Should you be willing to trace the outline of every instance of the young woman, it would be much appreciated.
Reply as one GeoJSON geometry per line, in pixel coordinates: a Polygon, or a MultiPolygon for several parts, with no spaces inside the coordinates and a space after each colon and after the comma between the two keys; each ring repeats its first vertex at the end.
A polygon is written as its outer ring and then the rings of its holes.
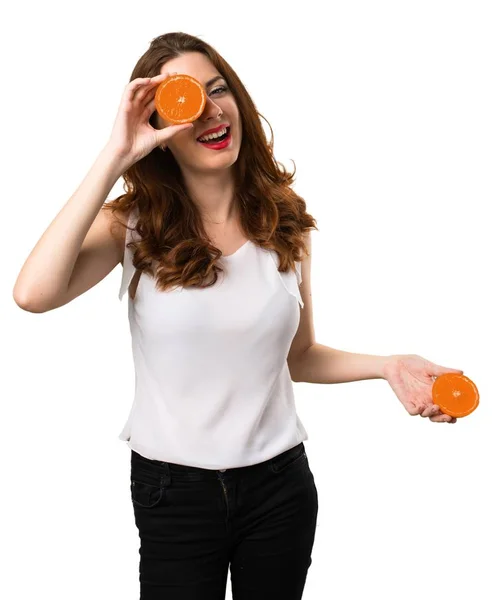
{"type": "Polygon", "coordinates": [[[30,312],[43,312],[62,306],[90,289],[122,262],[123,270],[119,299],[127,292],[136,380],[134,402],[120,437],[131,449],[131,498],[140,541],[140,600],[224,600],[229,566],[234,600],[300,600],[311,563],[318,510],[317,491],[303,443],[309,437],[295,410],[292,382],[332,383],[384,377],[409,413],[438,422],[455,422],[430,401],[433,377],[445,372],[463,372],[438,366],[416,355],[377,356],[354,354],[329,348],[315,342],[310,287],[311,229],[318,229],[303,200],[290,188],[294,175],[280,168],[273,155],[273,140],[268,145],[255,105],[234,70],[210,45],[188,34],[170,33],[156,38],[136,65],[126,86],[110,138],[84,180],[45,232],[24,264],[13,291],[17,304],[30,312]],[[203,114],[192,125],[168,125],[155,112],[154,95],[159,83],[172,73],[186,73],[204,84],[208,98],[203,114]],[[126,193],[110,203],[104,201],[120,175],[125,179],[126,193]],[[226,144],[202,143],[213,129],[228,139],[226,144]]]}
{"type": "Polygon", "coordinates": [[[251,98],[230,65],[208,44],[187,34],[171,33],[156,38],[137,64],[126,87],[110,139],[79,188],[57,216],[24,265],[13,292],[17,303],[26,310],[40,313],[66,304],[100,282],[120,262],[123,266],[120,300],[127,291],[136,381],[134,404],[120,437],[131,447],[131,498],[140,539],[140,599],[224,600],[229,565],[234,599],[301,599],[311,558],[318,508],[317,491],[303,443],[308,436],[295,410],[292,383],[298,376],[296,359],[313,341],[309,307],[299,334],[300,311],[305,308],[300,291],[302,253],[310,249],[307,229],[316,226],[302,199],[290,189],[293,176],[279,169],[251,98]],[[159,83],[172,73],[190,74],[206,86],[207,102],[203,114],[191,125],[170,126],[155,112],[154,95],[159,83]],[[228,132],[229,144],[219,150],[198,140],[213,128],[228,132]],[[121,175],[125,179],[127,193],[104,205],[108,193],[121,175]],[[41,267],[51,260],[50,274],[41,267]]]}

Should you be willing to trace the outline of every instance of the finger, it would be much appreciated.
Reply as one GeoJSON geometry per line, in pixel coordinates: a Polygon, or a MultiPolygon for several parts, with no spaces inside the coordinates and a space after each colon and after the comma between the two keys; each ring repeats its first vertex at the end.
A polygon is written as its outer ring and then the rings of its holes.
{"type": "Polygon", "coordinates": [[[455,417],[453,417],[442,412],[441,411],[439,406],[438,405],[434,405],[438,407],[438,412],[437,410],[436,415],[442,415],[445,417],[447,417],[442,421],[444,422],[455,423],[457,422],[457,418],[455,417]]]}
{"type": "Polygon", "coordinates": [[[170,76],[170,73],[166,72],[167,73],[161,73],[153,77],[141,78],[136,78],[126,86],[127,92],[128,92],[127,97],[129,101],[136,100],[142,100],[147,95],[150,90],[156,86],[163,80],[170,76]]]}
{"type": "Polygon", "coordinates": [[[133,99],[137,91],[143,86],[149,83],[151,78],[136,78],[127,84],[125,88],[125,95],[129,100],[133,99]]]}
{"type": "Polygon", "coordinates": [[[171,74],[167,72],[165,73],[161,73],[155,76],[151,77],[149,83],[145,85],[149,86],[147,87],[155,86],[159,85],[159,83],[167,78],[171,75],[171,74]]]}
{"type": "Polygon", "coordinates": [[[140,99],[143,103],[146,111],[147,118],[150,118],[156,107],[154,101],[151,105],[151,100],[155,99],[157,89],[157,85],[169,76],[177,74],[177,72],[171,73],[167,72],[151,78],[151,83],[144,87],[144,91],[141,95],[140,99]]]}
{"type": "Polygon", "coordinates": [[[136,92],[134,99],[138,101],[145,101],[146,104],[149,100],[149,96],[156,93],[156,88],[163,80],[169,76],[168,72],[149,78],[149,81],[143,84],[136,92]]]}
{"type": "Polygon", "coordinates": [[[451,422],[454,418],[450,416],[442,413],[430,416],[430,420],[434,422],[451,422]]]}
{"type": "Polygon", "coordinates": [[[164,128],[158,131],[158,141],[157,145],[160,149],[164,150],[168,147],[170,140],[182,131],[188,130],[193,128],[192,123],[186,123],[188,124],[172,125],[164,128]]]}
{"type": "Polygon", "coordinates": [[[129,91],[135,89],[139,87],[145,83],[149,82],[151,78],[147,77],[148,78],[136,78],[129,82],[125,87],[125,89],[129,91]]]}
{"type": "Polygon", "coordinates": [[[193,123],[185,123],[187,124],[171,125],[160,130],[160,143],[162,144],[166,143],[173,137],[178,134],[182,131],[188,130],[193,128],[193,123]]]}
{"type": "Polygon", "coordinates": [[[135,95],[139,89],[150,81],[150,78],[138,78],[131,81],[125,88],[122,98],[122,105],[125,110],[130,111],[132,110],[134,101],[135,95]]]}
{"type": "Polygon", "coordinates": [[[155,99],[155,95],[153,95],[153,96],[147,103],[145,107],[145,112],[147,120],[149,120],[151,116],[154,112],[156,110],[155,99]]]}
{"type": "Polygon", "coordinates": [[[444,415],[433,415],[429,417],[429,420],[433,422],[446,422],[446,420],[444,417],[444,415]]]}
{"type": "Polygon", "coordinates": [[[149,87],[145,88],[137,93],[136,100],[140,101],[147,109],[150,101],[155,98],[157,88],[156,86],[152,87],[147,86],[149,87]]]}
{"type": "Polygon", "coordinates": [[[167,72],[165,73],[159,74],[155,76],[150,78],[150,82],[147,84],[148,88],[157,86],[163,81],[169,77],[174,75],[178,73],[175,72],[171,73],[167,72]]]}
{"type": "Polygon", "coordinates": [[[437,414],[439,411],[439,406],[437,405],[432,404],[432,405],[427,406],[421,414],[422,417],[429,417],[429,416],[437,414]]]}
{"type": "Polygon", "coordinates": [[[434,404],[431,404],[426,407],[421,416],[429,417],[429,416],[437,414],[439,411],[439,406],[434,404]]]}

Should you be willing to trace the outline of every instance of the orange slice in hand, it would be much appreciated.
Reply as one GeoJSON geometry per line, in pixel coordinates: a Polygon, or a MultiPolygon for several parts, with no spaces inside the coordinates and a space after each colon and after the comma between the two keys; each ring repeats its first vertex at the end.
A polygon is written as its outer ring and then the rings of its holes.
{"type": "Polygon", "coordinates": [[[476,409],[479,403],[479,392],[474,382],[464,375],[452,373],[446,373],[437,377],[432,386],[432,395],[433,403],[439,405],[441,412],[453,417],[460,417],[467,416],[476,409]]]}
{"type": "Polygon", "coordinates": [[[159,84],[155,94],[155,104],[158,114],[167,122],[174,125],[188,123],[192,122],[199,118],[203,112],[207,101],[206,94],[202,85],[197,79],[185,74],[177,74],[170,76],[159,84]]]}

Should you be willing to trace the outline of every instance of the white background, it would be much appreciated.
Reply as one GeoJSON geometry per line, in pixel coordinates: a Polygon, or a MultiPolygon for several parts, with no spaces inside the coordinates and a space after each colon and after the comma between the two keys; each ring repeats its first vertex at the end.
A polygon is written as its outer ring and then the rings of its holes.
{"type": "MultiPolygon", "coordinates": [[[[444,366],[460,369],[478,385],[481,404],[475,412],[452,426],[409,415],[384,379],[332,385],[294,384],[297,409],[310,437],[305,444],[319,494],[319,514],[313,558],[303,598],[307,600],[409,599],[497,600],[499,547],[497,338],[498,174],[498,19],[493,1],[252,2],[107,2],[83,3],[29,2],[1,9],[2,96],[2,252],[4,273],[1,298],[2,339],[1,466],[1,596],[13,600],[46,596],[54,599],[138,599],[138,539],[129,492],[130,450],[118,437],[132,403],[134,379],[126,304],[118,301],[121,265],[90,291],[64,307],[40,315],[23,312],[11,296],[18,272],[33,246],[85,176],[109,136],[122,93],[135,63],[157,34],[183,30],[212,44],[236,70],[275,132],[275,155],[290,171],[297,164],[296,191],[303,196],[321,231],[313,232],[312,291],[317,342],[351,352],[376,354],[415,353],[444,366]]],[[[120,178],[108,199],[124,193],[120,178]]]]}

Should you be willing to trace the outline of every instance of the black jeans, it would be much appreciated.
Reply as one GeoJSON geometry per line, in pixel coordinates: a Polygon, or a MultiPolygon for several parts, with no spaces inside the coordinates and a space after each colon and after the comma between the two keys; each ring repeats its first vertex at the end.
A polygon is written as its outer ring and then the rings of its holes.
{"type": "Polygon", "coordinates": [[[318,509],[318,494],[303,443],[296,446],[269,460],[255,465],[224,470],[211,470],[148,459],[131,450],[131,495],[136,525],[140,536],[139,563],[140,600],[225,600],[227,576],[230,567],[233,600],[300,600],[302,596],[314,542],[318,509]]]}

